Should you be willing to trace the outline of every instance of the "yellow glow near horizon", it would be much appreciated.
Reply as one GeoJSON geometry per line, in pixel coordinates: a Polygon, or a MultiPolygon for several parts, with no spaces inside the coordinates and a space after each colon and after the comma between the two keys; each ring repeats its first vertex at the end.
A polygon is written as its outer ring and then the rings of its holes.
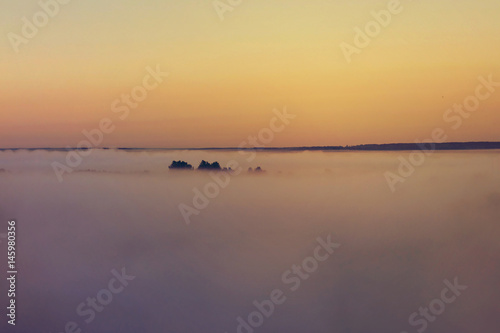
{"type": "MultiPolygon", "coordinates": [[[[269,2],[265,0],[244,1],[220,19],[210,1],[111,1],[104,3],[95,0],[61,5],[59,13],[27,43],[19,46],[19,53],[14,52],[8,38],[1,40],[0,79],[1,147],[74,146],[82,139],[81,130],[96,128],[103,117],[115,119],[116,130],[105,137],[104,146],[173,147],[236,146],[243,140],[268,125],[273,109],[285,106],[297,117],[287,129],[277,135],[271,146],[335,145],[394,142],[412,142],[416,139],[426,139],[433,128],[449,126],[443,122],[444,111],[474,93],[479,77],[491,74],[500,82],[499,58],[500,54],[500,2],[493,0],[401,1],[402,9],[380,33],[348,63],[339,45],[343,42],[353,43],[355,26],[362,28],[373,19],[371,12],[386,9],[389,1],[304,1],[294,0],[269,2]],[[112,102],[142,82],[148,66],[154,68],[157,64],[170,74],[158,88],[150,91],[147,98],[122,122],[111,110],[112,102]]],[[[449,141],[500,141],[498,132],[500,99],[500,90],[482,103],[460,129],[449,131],[449,141]]],[[[36,4],[15,4],[3,5],[0,17],[5,31],[21,34],[22,16],[30,19],[41,8],[36,4]]]]}

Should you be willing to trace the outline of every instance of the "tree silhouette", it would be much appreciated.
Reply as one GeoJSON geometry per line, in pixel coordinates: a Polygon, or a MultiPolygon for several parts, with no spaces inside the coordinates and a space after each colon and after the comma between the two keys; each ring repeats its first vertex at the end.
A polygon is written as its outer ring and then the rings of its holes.
{"type": "Polygon", "coordinates": [[[193,168],[193,166],[184,161],[180,161],[180,160],[178,161],[173,161],[171,165],[170,164],[169,169],[185,169],[192,170],[193,168]]]}
{"type": "Polygon", "coordinates": [[[217,162],[210,163],[204,160],[203,159],[198,167],[198,170],[221,170],[220,164],[217,162]]]}

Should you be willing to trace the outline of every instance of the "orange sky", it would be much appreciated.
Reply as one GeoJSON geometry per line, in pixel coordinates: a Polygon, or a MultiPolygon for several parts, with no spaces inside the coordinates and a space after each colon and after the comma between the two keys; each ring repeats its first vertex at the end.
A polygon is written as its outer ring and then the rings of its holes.
{"type": "Polygon", "coordinates": [[[297,116],[283,132],[277,133],[270,146],[341,145],[368,143],[407,142],[428,138],[435,127],[445,128],[451,141],[500,141],[500,87],[455,131],[443,119],[444,111],[473,94],[479,83],[478,77],[492,75],[500,83],[500,1],[494,0],[400,1],[400,10],[380,32],[348,62],[340,46],[343,42],[354,45],[355,27],[363,28],[374,19],[371,12],[387,10],[389,1],[299,0],[276,1],[262,0],[243,1],[220,18],[211,1],[106,1],[74,1],[60,6],[59,10],[38,33],[14,50],[11,33],[22,37],[23,16],[31,20],[41,9],[36,2],[0,4],[0,20],[5,36],[0,42],[0,147],[60,147],[75,146],[84,138],[82,131],[98,128],[100,119],[110,118],[115,124],[114,132],[104,135],[103,146],[154,147],[219,147],[236,146],[269,125],[274,109],[286,106],[289,112],[297,116]],[[122,120],[111,109],[112,102],[142,83],[149,67],[158,66],[170,75],[122,120]]]}

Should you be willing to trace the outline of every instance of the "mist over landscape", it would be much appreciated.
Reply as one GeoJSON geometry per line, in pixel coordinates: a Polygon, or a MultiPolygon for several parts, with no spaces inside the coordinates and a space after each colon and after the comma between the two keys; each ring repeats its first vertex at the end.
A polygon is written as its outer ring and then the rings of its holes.
{"type": "MultiPolygon", "coordinates": [[[[498,317],[500,237],[500,151],[463,151],[434,153],[392,192],[384,176],[387,171],[397,172],[399,156],[407,157],[410,152],[260,152],[248,163],[248,156],[236,151],[141,151],[95,150],[60,183],[51,166],[54,161],[64,161],[67,152],[37,151],[0,151],[0,221],[15,219],[17,223],[19,268],[18,321],[14,332],[64,332],[67,322],[73,322],[84,332],[359,332],[430,332],[449,333],[492,332],[500,325],[498,317]],[[85,305],[80,308],[86,315],[77,314],[77,307],[89,297],[95,297],[123,267],[132,280],[99,312],[85,305]],[[410,325],[409,317],[442,296],[442,290],[455,280],[465,289],[437,316],[431,321],[419,314],[410,325]],[[238,176],[225,172],[179,171],[167,169],[173,160],[183,160],[197,166],[201,160],[225,164],[232,160],[238,161],[243,170],[238,176]],[[320,239],[325,243],[329,236],[336,249],[303,279],[291,269],[314,255],[320,239]],[[258,327],[240,326],[239,316],[249,325],[249,315],[257,309],[253,303],[268,301],[273,290],[281,290],[281,301],[258,327]],[[201,193],[215,177],[227,184],[199,210],[193,202],[197,188],[201,193]],[[178,206],[182,204],[197,210],[187,224],[178,206]],[[247,168],[261,166],[266,172],[248,173],[247,168]]],[[[0,325],[2,332],[8,325],[2,320],[0,325]]]]}

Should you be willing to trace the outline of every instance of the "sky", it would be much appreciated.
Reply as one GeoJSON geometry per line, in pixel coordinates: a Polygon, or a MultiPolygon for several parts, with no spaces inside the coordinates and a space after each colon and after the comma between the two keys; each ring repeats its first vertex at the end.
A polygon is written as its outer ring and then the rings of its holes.
{"type": "Polygon", "coordinates": [[[448,109],[474,95],[482,77],[500,81],[500,2],[493,0],[401,0],[396,11],[390,1],[310,0],[264,0],[220,1],[203,0],[83,1],[73,0],[66,4],[43,0],[54,12],[44,26],[39,1],[3,1],[0,5],[0,148],[31,147],[75,147],[85,138],[83,131],[98,130],[101,119],[111,119],[113,126],[96,146],[121,147],[234,147],[269,127],[275,108],[297,116],[282,130],[265,146],[353,145],[367,143],[411,142],[430,138],[434,129],[443,128],[449,141],[500,141],[500,87],[496,87],[458,126],[449,119],[459,114],[448,114],[448,122],[444,118],[448,109]],[[112,105],[135,88],[142,85],[148,69],[158,69],[169,74],[126,114],[114,112],[112,105]],[[377,29],[364,45],[355,42],[357,27],[364,31],[367,25],[377,29]],[[42,23],[32,35],[22,35],[26,24],[42,23]],[[373,12],[390,14],[383,25],[374,22],[373,12]],[[346,58],[341,46],[348,44],[358,50],[346,58]]]}

